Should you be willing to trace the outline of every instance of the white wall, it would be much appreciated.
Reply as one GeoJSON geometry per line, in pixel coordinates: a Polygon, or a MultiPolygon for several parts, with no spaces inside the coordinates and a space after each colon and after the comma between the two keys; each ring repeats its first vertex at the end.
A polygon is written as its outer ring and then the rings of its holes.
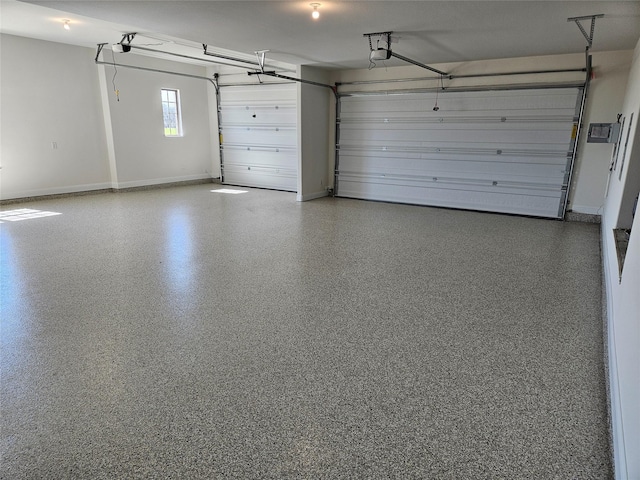
{"type": "MultiPolygon", "coordinates": [[[[578,151],[570,193],[568,209],[581,213],[601,214],[612,146],[608,145],[586,145],[586,128],[590,122],[614,122],[622,106],[624,92],[632,56],[632,51],[617,52],[599,52],[593,54],[593,65],[595,77],[592,81],[584,119],[585,131],[582,136],[578,151]]],[[[574,54],[442,64],[429,65],[452,75],[478,74],[504,72],[585,68],[585,54],[574,54]]],[[[387,79],[430,78],[422,81],[346,86],[341,86],[339,92],[405,89],[436,89],[438,85],[437,74],[415,66],[386,67],[382,61],[372,70],[349,70],[332,73],[331,82],[348,82],[387,79]]],[[[461,87],[470,86],[545,83],[584,82],[585,73],[572,73],[492,77],[444,80],[444,87],[461,87]]],[[[401,45],[395,49],[401,52],[401,45]]]]}
{"type": "Polygon", "coordinates": [[[602,214],[609,167],[613,149],[611,144],[586,143],[589,123],[604,123],[615,122],[618,115],[621,111],[632,59],[633,51],[593,53],[592,57],[594,69],[585,111],[584,129],[578,151],[578,155],[574,171],[569,208],[579,213],[602,214]]]}
{"type": "MultiPolygon", "coordinates": [[[[104,71],[108,100],[107,106],[111,122],[117,178],[117,187],[121,188],[207,178],[212,177],[212,141],[216,142],[218,126],[210,127],[208,89],[206,80],[119,67],[114,79],[115,69],[106,65],[104,71]],[[163,88],[180,89],[183,132],[183,137],[164,137],[160,90],[163,88]],[[113,81],[119,92],[119,101],[114,94],[113,81]]],[[[116,63],[127,64],[206,77],[207,73],[204,67],[173,62],[128,53],[115,55],[116,63]]],[[[103,61],[111,61],[111,51],[103,53],[103,61]]]]}
{"type": "MultiPolygon", "coordinates": [[[[302,202],[327,195],[328,179],[328,173],[327,166],[330,161],[329,132],[329,104],[335,97],[329,88],[299,82],[298,87],[298,140],[299,159],[297,199],[302,202]]],[[[330,79],[327,73],[316,68],[302,66],[299,70],[299,76],[303,79],[328,84],[330,79]]]]}
{"type": "MultiPolygon", "coordinates": [[[[217,148],[217,123],[210,127],[208,84],[205,80],[123,68],[119,68],[114,82],[120,93],[118,102],[113,90],[114,72],[113,66],[98,66],[94,64],[95,49],[55,43],[8,35],[1,35],[1,142],[0,199],[6,199],[109,188],[119,188],[207,178],[219,176],[219,164],[213,145],[217,148]],[[184,136],[179,138],[164,137],[160,92],[161,87],[180,89],[184,136]]],[[[206,68],[129,54],[115,55],[118,62],[206,77],[206,68]]],[[[111,61],[110,50],[104,54],[111,61]]]]}
{"type": "Polygon", "coordinates": [[[1,145],[0,198],[6,199],[107,188],[111,187],[97,69],[93,62],[94,52],[90,49],[2,34],[0,38],[0,62],[2,66],[0,79],[1,111],[1,145]],[[57,149],[52,148],[52,142],[56,143],[57,149]]]}
{"type": "Polygon", "coordinates": [[[630,202],[640,191],[640,92],[640,40],[635,49],[624,101],[621,111],[627,118],[634,112],[634,123],[621,178],[617,169],[611,177],[602,220],[602,247],[607,305],[608,326],[609,372],[610,376],[615,470],[617,479],[640,479],[640,212],[636,214],[631,224],[630,202]],[[613,228],[620,227],[633,227],[622,274],[619,275],[613,228]]]}

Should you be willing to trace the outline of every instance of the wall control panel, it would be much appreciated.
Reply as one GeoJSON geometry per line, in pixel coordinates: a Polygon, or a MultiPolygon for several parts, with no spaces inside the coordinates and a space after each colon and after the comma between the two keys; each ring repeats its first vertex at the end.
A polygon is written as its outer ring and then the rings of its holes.
{"type": "Polygon", "coordinates": [[[620,132],[621,123],[591,123],[589,126],[587,141],[589,143],[618,143],[620,132]]]}

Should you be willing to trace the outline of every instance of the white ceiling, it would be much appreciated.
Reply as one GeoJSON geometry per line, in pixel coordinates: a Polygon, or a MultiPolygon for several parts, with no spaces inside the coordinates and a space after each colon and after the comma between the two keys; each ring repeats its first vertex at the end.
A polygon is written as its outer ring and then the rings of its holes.
{"type": "MultiPolygon", "coordinates": [[[[605,14],[596,22],[593,51],[633,49],[640,37],[640,0],[628,1],[491,1],[477,0],[467,1],[339,0],[319,1],[321,17],[316,21],[312,20],[310,2],[294,0],[227,1],[207,0],[137,1],[115,0],[30,0],[26,3],[13,0],[0,0],[0,32],[86,46],[120,41],[123,32],[140,32],[133,44],[165,43],[152,48],[165,49],[167,41],[188,46],[191,54],[202,57],[202,42],[253,59],[255,50],[270,50],[266,58],[298,65],[314,65],[326,68],[367,68],[369,45],[362,33],[394,31],[394,52],[427,64],[449,62],[583,52],[587,43],[576,25],[567,21],[568,17],[605,14]],[[72,30],[66,32],[62,27],[62,19],[71,19],[72,30]]],[[[401,61],[392,58],[386,65],[401,65],[401,61]]],[[[585,21],[585,28],[589,29],[590,21],[585,21]]]]}

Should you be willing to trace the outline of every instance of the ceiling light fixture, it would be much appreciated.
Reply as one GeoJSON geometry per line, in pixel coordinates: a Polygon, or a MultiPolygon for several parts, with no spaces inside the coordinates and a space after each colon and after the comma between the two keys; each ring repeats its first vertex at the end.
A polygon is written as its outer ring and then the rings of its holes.
{"type": "Polygon", "coordinates": [[[66,19],[62,21],[64,22],[63,28],[66,30],[70,30],[70,20],[66,20],[66,19]]]}
{"type": "Polygon", "coordinates": [[[313,7],[312,17],[315,21],[316,20],[320,17],[320,12],[318,11],[318,7],[322,6],[321,5],[320,3],[311,3],[310,6],[313,7]]]}

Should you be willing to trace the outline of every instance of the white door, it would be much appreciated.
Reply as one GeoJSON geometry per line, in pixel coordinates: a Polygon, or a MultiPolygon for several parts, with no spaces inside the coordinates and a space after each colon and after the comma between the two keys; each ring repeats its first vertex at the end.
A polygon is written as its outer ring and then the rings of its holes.
{"type": "Polygon", "coordinates": [[[267,188],[290,191],[296,191],[297,187],[297,90],[295,84],[254,85],[220,87],[220,134],[222,170],[222,182],[226,184],[267,188]]]}
{"type": "Polygon", "coordinates": [[[543,89],[467,92],[440,92],[436,103],[436,93],[373,94],[341,97],[338,122],[339,132],[337,147],[336,190],[337,196],[558,218],[562,217],[582,92],[582,88],[547,88],[543,89]]]}

